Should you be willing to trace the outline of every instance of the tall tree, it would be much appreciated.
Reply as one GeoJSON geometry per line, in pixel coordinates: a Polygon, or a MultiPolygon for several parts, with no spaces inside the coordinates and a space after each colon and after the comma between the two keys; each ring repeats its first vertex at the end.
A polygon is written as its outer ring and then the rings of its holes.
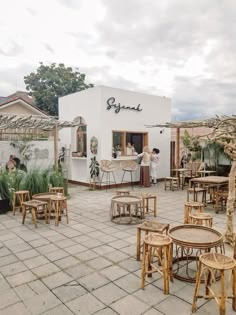
{"type": "Polygon", "coordinates": [[[59,64],[53,63],[49,66],[44,64],[40,61],[40,65],[35,73],[33,72],[23,78],[26,85],[26,88],[30,95],[34,96],[38,107],[46,112],[50,115],[58,115],[58,97],[64,96],[72,93],[87,89],[94,86],[93,84],[85,84],[85,74],[80,73],[77,68],[75,71],[70,67],[67,67],[63,64],[59,64]]]}

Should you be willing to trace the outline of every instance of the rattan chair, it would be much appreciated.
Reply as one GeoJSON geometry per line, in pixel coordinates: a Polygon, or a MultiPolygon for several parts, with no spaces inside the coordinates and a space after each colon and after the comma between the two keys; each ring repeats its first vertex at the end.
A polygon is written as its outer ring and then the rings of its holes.
{"type": "Polygon", "coordinates": [[[219,315],[226,315],[226,305],[227,299],[232,298],[232,307],[235,312],[236,310],[236,248],[236,244],[235,242],[234,253],[234,258],[225,255],[220,253],[205,253],[200,256],[199,259],[198,273],[197,273],[195,290],[193,300],[192,308],[192,312],[196,312],[197,308],[197,299],[204,297],[204,299],[215,299],[215,300],[219,307],[219,315]],[[229,274],[229,280],[231,283],[232,291],[232,295],[227,295],[227,284],[225,283],[226,277],[226,272],[230,273],[229,274]],[[204,275],[205,291],[205,295],[199,295],[199,291],[201,282],[202,275],[204,275]],[[217,288],[216,283],[217,279],[217,275],[220,275],[220,281],[219,288],[217,288]]]}
{"type": "Polygon", "coordinates": [[[107,185],[109,189],[110,187],[111,189],[111,184],[115,184],[116,188],[117,186],[114,173],[117,169],[115,165],[114,165],[112,161],[106,160],[101,160],[99,164],[100,165],[100,169],[102,173],[101,179],[100,182],[100,190],[102,187],[102,185],[105,185],[107,191],[107,185]],[[113,181],[111,181],[111,173],[113,177],[113,181]],[[104,175],[105,173],[105,179],[103,182],[104,175]]]}
{"type": "Polygon", "coordinates": [[[131,184],[132,190],[133,188],[133,178],[132,174],[137,170],[138,166],[137,162],[130,160],[132,161],[123,161],[120,163],[120,167],[123,171],[123,174],[121,182],[122,185],[126,172],[129,173],[130,173],[131,184]]]}

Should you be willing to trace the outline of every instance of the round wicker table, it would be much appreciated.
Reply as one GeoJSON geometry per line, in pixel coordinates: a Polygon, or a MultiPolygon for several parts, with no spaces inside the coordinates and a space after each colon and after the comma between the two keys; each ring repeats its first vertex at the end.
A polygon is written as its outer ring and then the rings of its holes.
{"type": "Polygon", "coordinates": [[[221,233],[212,228],[204,226],[198,225],[185,224],[174,227],[170,229],[168,234],[172,238],[173,244],[173,271],[174,277],[180,280],[191,282],[196,282],[196,275],[198,267],[198,259],[200,254],[207,252],[213,251],[222,253],[224,252],[223,237],[221,233]]]}
{"type": "Polygon", "coordinates": [[[112,197],[111,201],[110,214],[111,221],[115,223],[122,224],[138,224],[144,217],[143,209],[142,204],[142,198],[137,196],[127,195],[119,195],[121,196],[116,196],[112,197]]]}

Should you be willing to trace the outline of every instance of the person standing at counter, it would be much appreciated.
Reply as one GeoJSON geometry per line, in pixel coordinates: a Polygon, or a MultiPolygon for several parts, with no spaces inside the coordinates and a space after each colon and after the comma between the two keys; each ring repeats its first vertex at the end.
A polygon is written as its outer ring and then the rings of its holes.
{"type": "Polygon", "coordinates": [[[140,184],[145,187],[150,187],[150,174],[149,170],[150,166],[150,156],[151,158],[150,150],[148,146],[146,146],[143,148],[143,152],[140,154],[138,154],[138,157],[142,158],[141,164],[140,167],[140,184]]]}
{"type": "Polygon", "coordinates": [[[151,157],[150,174],[152,179],[152,181],[155,186],[157,183],[158,163],[159,165],[159,156],[160,150],[156,148],[155,148],[152,150],[151,157]]]}

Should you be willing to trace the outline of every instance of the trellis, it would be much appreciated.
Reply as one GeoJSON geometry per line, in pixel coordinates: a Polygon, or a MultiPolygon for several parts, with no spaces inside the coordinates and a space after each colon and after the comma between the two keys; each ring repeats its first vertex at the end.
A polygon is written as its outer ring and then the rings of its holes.
{"type": "Polygon", "coordinates": [[[229,190],[227,202],[227,206],[226,215],[227,215],[226,230],[225,234],[226,240],[233,244],[235,236],[233,224],[234,222],[234,214],[235,192],[236,165],[236,114],[231,116],[217,116],[214,118],[198,121],[186,121],[160,124],[152,125],[146,127],[177,128],[178,131],[181,128],[187,128],[206,127],[210,128],[209,133],[198,137],[203,137],[211,141],[214,141],[220,144],[224,145],[224,152],[230,156],[232,163],[231,170],[229,176],[229,190]]]}
{"type": "Polygon", "coordinates": [[[50,132],[53,132],[54,138],[54,164],[56,168],[58,164],[58,130],[65,128],[71,128],[79,125],[79,122],[71,121],[73,122],[67,121],[63,121],[59,120],[55,117],[48,117],[29,115],[20,115],[6,114],[0,113],[0,130],[9,130],[13,133],[15,132],[17,135],[17,129],[24,130],[38,130],[50,132]]]}

